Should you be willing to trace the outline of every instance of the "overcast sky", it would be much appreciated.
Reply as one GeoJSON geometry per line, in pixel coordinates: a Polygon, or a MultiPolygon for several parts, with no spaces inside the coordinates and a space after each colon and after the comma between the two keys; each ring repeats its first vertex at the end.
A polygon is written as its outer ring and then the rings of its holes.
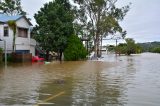
{"type": "MultiPolygon", "coordinates": [[[[160,41],[160,0],[119,0],[118,5],[121,6],[128,4],[130,2],[132,3],[131,8],[127,15],[121,24],[123,28],[127,31],[127,36],[136,40],[136,42],[143,42],[156,41],[160,41]]],[[[36,23],[33,17],[34,13],[38,13],[37,12],[43,5],[43,4],[53,0],[22,0],[22,6],[24,10],[28,13],[28,17],[32,19],[32,20],[33,25],[37,24],[36,23]]]]}

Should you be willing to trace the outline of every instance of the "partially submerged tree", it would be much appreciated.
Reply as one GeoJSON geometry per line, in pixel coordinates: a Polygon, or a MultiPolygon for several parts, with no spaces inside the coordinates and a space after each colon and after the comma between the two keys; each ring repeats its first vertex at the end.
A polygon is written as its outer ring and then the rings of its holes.
{"type": "Polygon", "coordinates": [[[87,50],[86,49],[79,38],[77,37],[79,36],[73,35],[69,37],[68,42],[67,48],[65,49],[64,54],[64,59],[68,61],[74,61],[79,60],[86,59],[87,54],[87,50]]]}
{"type": "Polygon", "coordinates": [[[116,5],[117,0],[73,0],[76,1],[74,2],[79,4],[79,8],[75,8],[77,12],[76,17],[77,15],[77,19],[75,22],[77,27],[77,23],[84,31],[85,28],[87,34],[86,35],[92,36],[91,38],[93,39],[94,43],[94,49],[97,57],[98,56],[100,55],[100,43],[103,37],[107,36],[109,34],[113,34],[117,32],[120,32],[123,37],[126,33],[126,32],[122,30],[121,26],[119,25],[119,21],[122,21],[124,17],[129,9],[129,7],[128,5],[121,8],[117,8],[116,5]]]}
{"type": "Polygon", "coordinates": [[[21,5],[21,0],[2,0],[0,3],[0,10],[4,13],[8,15],[26,15],[26,12],[23,11],[21,5]]]}
{"type": "Polygon", "coordinates": [[[117,52],[118,50],[119,55],[122,54],[131,55],[132,54],[141,53],[141,47],[137,44],[134,42],[136,41],[131,38],[127,38],[125,39],[126,43],[121,43],[115,48],[117,52]]]}
{"type": "Polygon", "coordinates": [[[73,13],[71,9],[71,5],[70,5],[68,0],[52,0],[54,1],[44,4],[44,7],[40,9],[36,15],[34,16],[38,25],[35,28],[36,32],[35,37],[37,41],[38,41],[40,45],[47,53],[47,56],[50,51],[52,51],[56,52],[60,55],[60,59],[61,61],[62,54],[67,45],[67,41],[68,37],[72,35],[74,31],[73,28],[73,22],[74,18],[73,13]]]}
{"type": "Polygon", "coordinates": [[[129,55],[133,53],[136,53],[136,46],[135,41],[131,38],[127,38],[125,39],[127,47],[126,48],[126,54],[129,55]]]}
{"type": "Polygon", "coordinates": [[[8,26],[12,29],[13,33],[13,39],[12,48],[12,52],[15,52],[15,44],[16,36],[17,28],[16,21],[12,20],[8,21],[8,26]]]}
{"type": "Polygon", "coordinates": [[[119,56],[121,54],[128,54],[126,53],[127,51],[127,44],[125,43],[121,43],[116,47],[115,48],[115,53],[117,54],[118,52],[119,56]]]}
{"type": "Polygon", "coordinates": [[[160,53],[160,47],[155,47],[151,49],[151,52],[156,53],[160,53]]]}

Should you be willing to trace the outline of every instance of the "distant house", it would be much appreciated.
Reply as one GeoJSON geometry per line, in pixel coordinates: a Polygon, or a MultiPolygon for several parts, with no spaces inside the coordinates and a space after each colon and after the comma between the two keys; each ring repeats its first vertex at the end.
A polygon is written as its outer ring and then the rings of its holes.
{"type": "MultiPolygon", "coordinates": [[[[9,28],[7,23],[9,20],[13,20],[16,21],[17,27],[16,38],[15,45],[15,49],[17,53],[32,53],[33,57],[35,54],[35,50],[36,42],[35,40],[31,38],[31,28],[32,24],[31,23],[26,17],[21,15],[11,16],[6,15],[1,13],[0,16],[0,38],[1,40],[5,40],[7,45],[7,52],[10,53],[12,52],[13,35],[13,31],[9,28]]],[[[4,46],[2,42],[0,44],[1,49],[2,48],[4,48],[4,46]]]]}

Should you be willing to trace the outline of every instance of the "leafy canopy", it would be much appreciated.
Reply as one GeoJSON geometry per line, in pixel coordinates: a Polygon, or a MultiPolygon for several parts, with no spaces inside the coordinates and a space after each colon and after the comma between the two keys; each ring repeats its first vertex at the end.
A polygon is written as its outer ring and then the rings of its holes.
{"type": "Polygon", "coordinates": [[[4,53],[3,52],[3,49],[1,47],[0,49],[0,54],[4,53]]]}
{"type": "Polygon", "coordinates": [[[118,53],[121,54],[125,54],[129,55],[137,53],[141,53],[141,47],[137,44],[134,42],[136,41],[131,38],[127,38],[125,39],[126,43],[121,43],[115,48],[118,53]]]}
{"type": "Polygon", "coordinates": [[[0,3],[0,10],[4,13],[8,15],[26,15],[26,12],[23,11],[21,5],[21,0],[2,0],[0,3]]]}
{"type": "Polygon", "coordinates": [[[79,38],[77,37],[79,36],[73,35],[71,36],[70,36],[68,41],[68,45],[64,52],[64,59],[68,61],[73,61],[78,60],[85,59],[87,54],[87,50],[86,49],[79,38]]]}
{"type": "Polygon", "coordinates": [[[35,37],[36,39],[39,43],[42,48],[47,51],[52,51],[59,52],[59,51],[63,52],[67,44],[67,38],[71,35],[73,34],[73,25],[72,23],[74,19],[72,10],[71,9],[71,5],[70,5],[68,0],[52,0],[54,1],[44,4],[44,8],[43,6],[38,13],[34,16],[38,25],[35,28],[36,35],[35,37]]]}

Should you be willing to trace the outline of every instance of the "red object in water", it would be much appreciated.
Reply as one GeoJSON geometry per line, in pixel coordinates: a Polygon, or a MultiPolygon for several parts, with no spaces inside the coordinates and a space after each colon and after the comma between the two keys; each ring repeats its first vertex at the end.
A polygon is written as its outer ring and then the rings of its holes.
{"type": "Polygon", "coordinates": [[[32,62],[35,62],[44,61],[44,58],[41,58],[37,56],[33,56],[32,58],[32,62]]]}

